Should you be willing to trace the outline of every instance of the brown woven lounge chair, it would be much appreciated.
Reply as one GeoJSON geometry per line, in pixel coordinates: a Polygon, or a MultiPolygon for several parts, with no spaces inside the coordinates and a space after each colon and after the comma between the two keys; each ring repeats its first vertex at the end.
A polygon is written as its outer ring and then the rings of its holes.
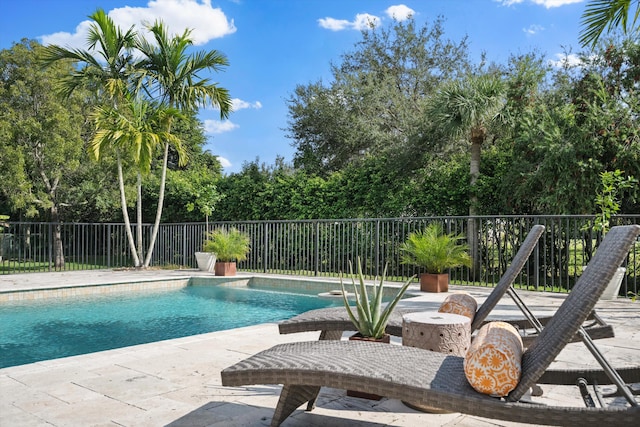
{"type": "MultiPolygon", "coordinates": [[[[516,254],[512,262],[486,300],[478,308],[471,327],[472,332],[482,326],[485,322],[487,317],[506,293],[513,299],[517,306],[524,314],[525,318],[516,320],[508,319],[499,319],[515,325],[521,332],[523,340],[526,346],[533,340],[539,331],[549,320],[550,316],[537,318],[532,314],[524,303],[519,297],[512,285],[529,258],[545,228],[541,225],[534,225],[516,254]]],[[[343,306],[322,309],[312,310],[283,321],[279,323],[279,333],[284,334],[314,331],[321,331],[319,340],[337,340],[341,339],[343,332],[353,330],[353,326],[343,306]]],[[[597,315],[595,311],[589,314],[585,327],[592,339],[610,338],[614,336],[613,328],[597,315]]],[[[403,307],[399,304],[390,317],[386,332],[395,336],[402,336],[402,316],[407,313],[426,310],[417,306],[403,307]]],[[[575,336],[572,341],[577,341],[581,339],[575,336]]]]}
{"type": "MultiPolygon", "coordinates": [[[[313,400],[323,386],[367,392],[470,415],[517,422],[553,425],[578,425],[585,422],[619,426],[637,426],[640,419],[640,408],[629,387],[623,384],[620,391],[629,403],[627,407],[569,407],[549,406],[521,401],[526,392],[540,380],[551,363],[576,334],[588,337],[582,326],[606,287],[640,233],[640,225],[612,227],[603,241],[588,268],[542,331],[522,355],[522,374],[518,385],[506,398],[494,398],[476,392],[467,382],[463,368],[463,358],[405,346],[362,342],[329,340],[278,345],[242,361],[222,371],[221,376],[223,386],[236,386],[260,384],[284,384],[271,425],[278,426],[294,411],[304,403],[313,400]]],[[[618,384],[614,371],[605,377],[618,384]]]]}

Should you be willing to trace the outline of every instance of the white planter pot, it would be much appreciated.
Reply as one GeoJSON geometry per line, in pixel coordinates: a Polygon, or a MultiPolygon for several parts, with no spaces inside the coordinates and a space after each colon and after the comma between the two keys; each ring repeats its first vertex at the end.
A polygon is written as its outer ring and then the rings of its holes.
{"type": "Polygon", "coordinates": [[[195,252],[196,259],[198,267],[201,271],[212,272],[213,274],[216,261],[216,255],[212,253],[206,252],[195,252]]]}
{"type": "Polygon", "coordinates": [[[601,297],[601,300],[612,300],[617,298],[621,284],[627,269],[623,267],[619,267],[601,297]]]}

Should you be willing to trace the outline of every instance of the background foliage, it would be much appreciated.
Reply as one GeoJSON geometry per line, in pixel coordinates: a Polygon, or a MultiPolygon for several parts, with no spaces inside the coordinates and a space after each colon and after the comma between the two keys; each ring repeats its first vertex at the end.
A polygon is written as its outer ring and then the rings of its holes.
{"type": "MultiPolygon", "coordinates": [[[[595,214],[601,173],[620,169],[625,176],[640,177],[640,46],[637,36],[602,38],[592,51],[579,52],[580,64],[553,65],[538,51],[514,55],[504,64],[471,63],[466,40],[448,40],[441,18],[419,29],[412,20],[362,32],[362,38],[332,66],[333,79],[299,84],[288,98],[289,119],[286,131],[296,152],[291,165],[280,159],[270,166],[257,160],[245,164],[240,172],[224,176],[215,155],[202,150],[206,142],[201,123],[192,115],[174,126],[189,151],[189,164],[179,167],[174,153],[170,157],[163,222],[235,220],[391,217],[442,215],[467,215],[473,199],[479,215],[536,214],[595,214]],[[505,86],[501,121],[488,129],[482,148],[479,179],[473,189],[470,185],[468,138],[447,136],[429,115],[429,106],[442,86],[453,81],[490,74],[499,76],[505,86]]],[[[113,177],[114,159],[95,164],[88,160],[85,147],[93,132],[83,115],[94,99],[75,95],[62,104],[37,83],[68,71],[69,63],[42,71],[32,62],[38,43],[25,40],[0,53],[0,210],[15,220],[35,217],[48,220],[52,203],[58,203],[63,221],[120,221],[116,183],[106,177],[113,177]],[[35,172],[36,159],[25,135],[47,147],[49,173],[61,178],[55,199],[47,198],[41,174],[35,172]],[[40,116],[34,113],[32,101],[24,102],[27,89],[41,103],[40,116]]],[[[153,221],[161,159],[156,159],[144,185],[145,222],[153,221]]],[[[640,213],[634,188],[621,199],[621,213],[640,213]]],[[[135,174],[126,176],[128,191],[134,191],[135,174]]]]}

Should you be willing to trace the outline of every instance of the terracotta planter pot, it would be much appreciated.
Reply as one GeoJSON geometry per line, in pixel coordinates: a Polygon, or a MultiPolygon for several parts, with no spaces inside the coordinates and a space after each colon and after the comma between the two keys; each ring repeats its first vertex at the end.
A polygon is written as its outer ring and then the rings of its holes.
{"type": "Polygon", "coordinates": [[[448,274],[437,274],[425,273],[420,275],[420,285],[421,291],[426,292],[448,292],[449,276],[448,274]]]}
{"type": "Polygon", "coordinates": [[[236,262],[223,262],[217,261],[215,265],[215,276],[236,276],[236,262]]]}
{"type": "MultiPolygon", "coordinates": [[[[372,400],[381,400],[383,396],[375,394],[363,392],[352,390],[347,390],[347,396],[354,397],[362,398],[372,400]]],[[[356,334],[351,336],[350,335],[349,340],[354,340],[369,341],[383,343],[390,343],[390,335],[388,334],[379,339],[368,337],[364,337],[359,333],[356,334]]]]}

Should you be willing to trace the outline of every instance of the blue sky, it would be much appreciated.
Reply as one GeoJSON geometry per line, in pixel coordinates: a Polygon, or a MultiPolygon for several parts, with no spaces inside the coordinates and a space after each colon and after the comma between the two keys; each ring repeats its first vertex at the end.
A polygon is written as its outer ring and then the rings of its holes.
{"type": "Polygon", "coordinates": [[[286,99],[290,97],[296,86],[320,80],[330,82],[330,63],[340,63],[340,55],[351,50],[361,37],[360,26],[370,20],[386,25],[393,19],[404,19],[410,12],[419,24],[430,23],[439,15],[445,18],[445,37],[458,41],[467,34],[474,60],[485,51],[489,60],[504,63],[510,55],[536,50],[547,55],[549,61],[561,59],[564,51],[579,51],[578,37],[581,17],[586,0],[243,0],[3,0],[0,18],[0,48],[5,49],[24,38],[35,39],[42,43],[83,48],[89,15],[101,7],[122,27],[162,19],[175,33],[191,27],[196,44],[193,50],[216,49],[228,56],[230,67],[210,77],[229,90],[236,106],[228,121],[220,121],[218,112],[212,109],[199,111],[209,138],[206,148],[220,158],[226,173],[240,171],[243,162],[256,160],[272,164],[278,154],[291,161],[294,151],[284,129],[287,125],[286,99]]]}

